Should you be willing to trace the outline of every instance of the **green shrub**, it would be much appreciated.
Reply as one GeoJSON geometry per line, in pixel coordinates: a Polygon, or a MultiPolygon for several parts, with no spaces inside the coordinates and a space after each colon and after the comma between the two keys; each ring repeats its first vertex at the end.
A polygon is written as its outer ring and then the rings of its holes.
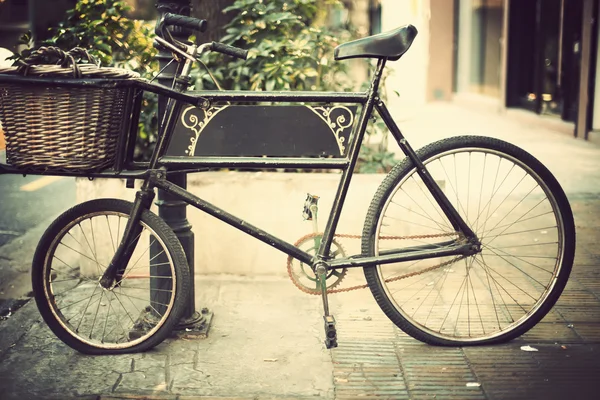
{"type": "MultiPolygon", "coordinates": [[[[232,20],[225,28],[226,35],[220,40],[224,43],[250,50],[248,60],[233,61],[226,56],[211,53],[207,58],[207,66],[224,88],[242,90],[352,90],[352,85],[346,73],[347,63],[333,62],[333,49],[339,44],[350,39],[352,35],[347,26],[329,28],[320,25],[318,21],[319,11],[339,9],[344,6],[337,0],[238,0],[222,11],[233,14],[232,20]]],[[[198,71],[197,88],[214,89],[210,76],[202,71],[198,71]]]]}

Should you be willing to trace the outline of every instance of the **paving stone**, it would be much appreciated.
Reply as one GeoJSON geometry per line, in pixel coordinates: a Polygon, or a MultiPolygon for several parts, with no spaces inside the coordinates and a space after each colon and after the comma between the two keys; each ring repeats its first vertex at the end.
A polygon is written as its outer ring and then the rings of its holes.
{"type": "Polygon", "coordinates": [[[190,343],[190,341],[194,340],[198,341],[203,339],[182,339],[171,342],[169,348],[169,354],[168,361],[169,365],[188,364],[195,364],[198,360],[198,351],[195,347],[193,343],[190,343]]]}
{"type": "Polygon", "coordinates": [[[566,324],[565,320],[561,314],[559,313],[553,308],[542,318],[541,323],[562,323],[566,324]]]}
{"type": "Polygon", "coordinates": [[[109,372],[101,369],[93,370],[88,370],[76,368],[69,376],[71,383],[58,388],[58,393],[64,393],[69,386],[72,388],[72,392],[77,396],[90,395],[96,395],[99,393],[110,393],[118,381],[120,374],[113,372],[109,372]],[[87,381],[87,385],[80,385],[82,381],[87,381]]]}
{"type": "Polygon", "coordinates": [[[542,342],[558,343],[573,342],[577,342],[581,340],[581,337],[573,329],[569,328],[568,323],[554,323],[540,322],[520,338],[524,341],[537,343],[542,342]]]}
{"type": "Polygon", "coordinates": [[[181,365],[176,368],[171,368],[169,387],[172,392],[181,394],[182,393],[194,393],[198,395],[206,394],[210,394],[210,391],[206,389],[214,384],[210,380],[210,376],[200,371],[194,369],[193,365],[181,365]]]}
{"type": "MultiPolygon", "coordinates": [[[[179,396],[177,400],[254,400],[257,398],[253,396],[251,397],[224,397],[204,396],[179,396]]],[[[286,400],[283,398],[281,398],[281,400],[286,400]]]]}
{"type": "Polygon", "coordinates": [[[157,395],[151,395],[129,394],[118,394],[120,395],[115,394],[115,395],[100,396],[99,400],[178,400],[178,396],[169,394],[157,395]]]}
{"type": "Polygon", "coordinates": [[[167,360],[169,356],[165,354],[142,353],[140,356],[133,359],[132,367],[132,371],[144,371],[151,368],[166,368],[167,360]]]}
{"type": "Polygon", "coordinates": [[[121,392],[128,393],[138,392],[143,393],[158,394],[167,393],[168,389],[164,368],[150,368],[143,371],[137,371],[125,373],[121,375],[121,379],[114,391],[117,393],[121,392]]]}
{"type": "Polygon", "coordinates": [[[134,360],[142,357],[142,355],[116,355],[108,357],[103,357],[83,355],[72,351],[70,351],[78,361],[78,367],[85,371],[109,371],[119,373],[117,374],[132,372],[133,370],[134,360]]]}
{"type": "Polygon", "coordinates": [[[582,307],[574,305],[568,307],[562,306],[555,306],[555,310],[561,314],[567,322],[575,324],[579,322],[600,321],[600,305],[596,306],[592,306],[582,307]]]}
{"type": "Polygon", "coordinates": [[[430,396],[437,398],[468,398],[485,399],[481,386],[468,386],[469,383],[480,383],[468,364],[462,349],[448,348],[436,348],[432,347],[423,352],[404,346],[398,352],[405,375],[409,392],[413,398],[426,398],[430,396]]]}
{"type": "Polygon", "coordinates": [[[572,325],[572,329],[582,338],[584,342],[589,343],[600,343],[600,322],[591,321],[589,322],[580,322],[572,325]]]}

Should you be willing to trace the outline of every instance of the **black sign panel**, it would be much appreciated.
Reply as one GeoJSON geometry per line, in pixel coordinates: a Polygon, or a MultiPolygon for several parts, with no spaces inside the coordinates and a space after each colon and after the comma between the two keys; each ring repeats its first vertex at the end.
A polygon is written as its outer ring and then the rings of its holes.
{"type": "Polygon", "coordinates": [[[309,106],[300,105],[280,106],[245,105],[218,105],[206,110],[193,107],[186,108],[182,113],[167,152],[167,156],[242,156],[301,157],[305,156],[320,157],[343,157],[346,153],[348,140],[355,121],[356,106],[337,105],[309,106]]]}

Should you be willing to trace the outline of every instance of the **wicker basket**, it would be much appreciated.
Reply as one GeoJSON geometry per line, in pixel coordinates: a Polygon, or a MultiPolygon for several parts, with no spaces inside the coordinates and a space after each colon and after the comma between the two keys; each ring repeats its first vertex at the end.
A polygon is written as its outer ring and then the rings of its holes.
{"type": "MultiPolygon", "coordinates": [[[[70,66],[60,65],[30,65],[0,69],[0,73],[13,78],[2,80],[0,75],[0,118],[5,132],[7,164],[29,172],[89,172],[111,168],[114,164],[121,139],[130,129],[132,96],[136,93],[132,86],[116,85],[70,85],[64,82],[66,78],[78,84],[82,78],[91,83],[96,79],[108,80],[134,78],[138,76],[130,71],[113,68],[99,68],[92,64],[78,65],[73,61],[70,66]],[[44,79],[32,85],[32,77],[44,79]],[[16,74],[25,75],[14,80],[16,74]],[[57,83],[57,78],[61,78],[62,83],[57,83]]],[[[72,55],[66,52],[67,58],[72,55]]]]}

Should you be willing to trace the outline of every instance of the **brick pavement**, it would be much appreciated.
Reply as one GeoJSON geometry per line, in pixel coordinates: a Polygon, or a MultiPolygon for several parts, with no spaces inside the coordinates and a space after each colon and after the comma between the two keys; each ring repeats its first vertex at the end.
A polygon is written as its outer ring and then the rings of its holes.
{"type": "Polygon", "coordinates": [[[351,299],[340,296],[333,301],[340,317],[340,347],[332,352],[336,399],[357,399],[370,395],[391,399],[589,399],[596,398],[600,384],[600,248],[597,244],[600,239],[600,195],[571,195],[571,203],[574,213],[578,235],[576,257],[570,280],[556,306],[536,327],[518,339],[502,345],[456,348],[442,348],[425,345],[409,337],[388,322],[368,293],[353,294],[351,299]],[[520,348],[527,345],[536,348],[538,352],[526,352],[520,348]]]}

